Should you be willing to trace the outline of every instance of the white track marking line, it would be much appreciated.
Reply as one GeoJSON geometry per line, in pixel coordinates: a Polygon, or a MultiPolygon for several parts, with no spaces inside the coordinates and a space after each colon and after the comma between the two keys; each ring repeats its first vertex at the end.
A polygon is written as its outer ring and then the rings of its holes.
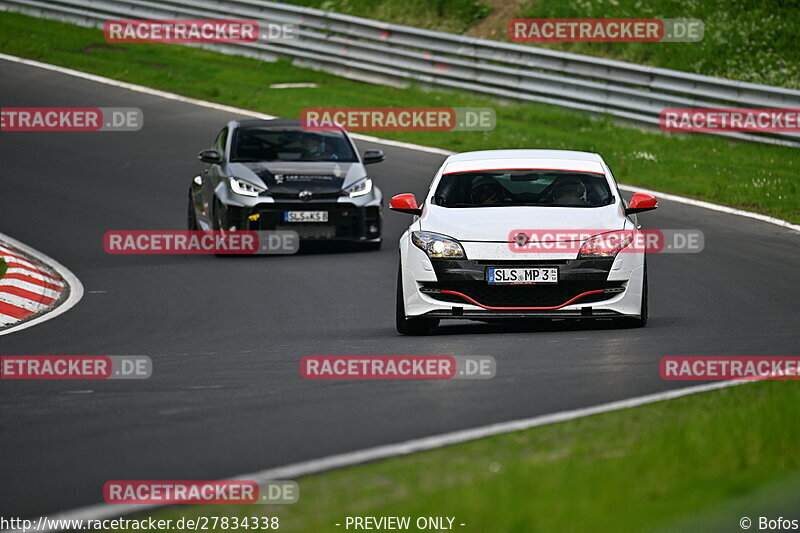
{"type": "MultiPolygon", "coordinates": [[[[0,233],[0,240],[14,247],[55,271],[66,282],[63,284],[57,280],[54,285],[69,287],[69,295],[64,301],[41,315],[13,326],[0,330],[0,336],[9,334],[55,318],[75,306],[81,299],[84,293],[83,285],[73,273],[62,264],[43,253],[7,235],[0,233]]],[[[45,277],[24,271],[19,273],[23,273],[37,279],[45,277]]],[[[22,270],[14,268],[7,272],[22,270]]],[[[49,283],[49,278],[41,280],[49,283]]]]}
{"type": "MultiPolygon", "coordinates": [[[[272,119],[280,117],[254,111],[188,97],[135,84],[120,81],[59,66],[0,53],[0,59],[61,73],[67,75],[111,86],[130,90],[141,93],[226,112],[264,119],[272,119]]],[[[455,152],[433,147],[428,147],[411,143],[388,140],[361,134],[352,134],[352,137],[366,141],[442,155],[451,155],[455,152]]]]}
{"type": "MultiPolygon", "coordinates": [[[[252,480],[262,485],[269,480],[290,480],[335,469],[434,449],[515,431],[520,431],[590,416],[624,409],[754,382],[753,380],[737,380],[705,384],[632,398],[591,407],[499,423],[481,427],[410,440],[401,443],[385,445],[264,470],[231,478],[235,480],[252,480]]],[[[166,506],[157,504],[129,505],[97,504],[47,516],[51,520],[99,520],[137,513],[166,506]]],[[[21,533],[21,530],[8,530],[8,532],[21,533]]],[[[39,533],[53,531],[43,528],[39,533]]]]}
{"type": "Polygon", "coordinates": [[[679,196],[634,186],[624,185],[620,185],[620,188],[636,193],[642,193],[654,195],[661,199],[667,200],[724,213],[741,216],[780,226],[800,233],[800,225],[793,224],[788,221],[765,215],[737,209],[708,202],[679,196]]]}
{"type": "MultiPolygon", "coordinates": [[[[187,97],[134,84],[119,81],[58,66],[0,53],[0,59],[53,71],[103,84],[213,109],[257,118],[270,119],[278,117],[267,114],[187,97]]],[[[784,220],[760,214],[662,192],[654,191],[632,186],[620,185],[620,188],[634,192],[645,192],[659,196],[667,200],[749,218],[776,225],[800,232],[800,226],[784,220]]],[[[389,140],[362,134],[352,134],[352,138],[379,144],[447,156],[457,153],[445,149],[424,146],[411,143],[389,140]]]]}
{"type": "MultiPolygon", "coordinates": [[[[511,431],[517,431],[592,415],[641,405],[742,384],[750,381],[726,381],[674,390],[601,405],[594,407],[502,423],[399,443],[342,454],[262,471],[250,475],[240,476],[237,479],[283,479],[302,476],[351,465],[445,446],[511,431]]],[[[221,111],[268,119],[277,117],[234,107],[200,100],[48,64],[4,54],[0,54],[1,59],[49,70],[100,83],[221,111]]],[[[103,504],[81,508],[50,516],[51,519],[104,518],[137,512],[161,506],[155,505],[116,505],[103,504]]],[[[665,193],[655,192],[665,199],[677,202],[755,219],[800,231],[800,227],[789,222],[759,214],[665,193]]],[[[455,153],[447,150],[363,135],[353,134],[355,139],[446,156],[455,153]]],[[[620,185],[623,189],[638,192],[654,192],[638,188],[620,185]]],[[[81,297],[84,289],[75,276],[68,273],[79,284],[81,297]]]]}

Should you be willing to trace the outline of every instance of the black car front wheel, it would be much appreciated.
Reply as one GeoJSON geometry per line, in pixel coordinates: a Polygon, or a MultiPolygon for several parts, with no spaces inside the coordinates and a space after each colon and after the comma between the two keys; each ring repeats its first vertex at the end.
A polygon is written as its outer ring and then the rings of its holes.
{"type": "Polygon", "coordinates": [[[365,243],[360,245],[363,250],[370,251],[380,250],[380,249],[382,245],[382,240],[380,240],[376,242],[371,242],[365,243]]]}
{"type": "Polygon", "coordinates": [[[219,199],[215,197],[213,202],[212,215],[212,229],[216,231],[225,230],[227,229],[227,222],[224,216],[224,209],[222,204],[219,199]]]}
{"type": "Polygon", "coordinates": [[[192,195],[190,192],[188,200],[187,226],[189,231],[195,231],[199,229],[192,195]]]}

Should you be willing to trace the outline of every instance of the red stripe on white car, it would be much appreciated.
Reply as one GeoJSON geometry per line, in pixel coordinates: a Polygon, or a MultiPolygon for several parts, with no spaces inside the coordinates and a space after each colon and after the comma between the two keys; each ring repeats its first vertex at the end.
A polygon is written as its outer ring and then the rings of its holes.
{"type": "Polygon", "coordinates": [[[440,290],[444,294],[449,294],[461,297],[473,304],[488,310],[555,310],[560,309],[570,304],[579,299],[589,295],[603,293],[603,290],[595,290],[584,292],[557,306],[533,307],[500,307],[483,305],[467,295],[460,292],[448,290],[440,290]]]}
{"type": "Polygon", "coordinates": [[[0,327],[8,325],[42,312],[57,302],[64,288],[64,283],[58,277],[34,260],[27,257],[12,247],[5,245],[0,245],[0,254],[7,266],[6,274],[0,280],[0,327]]]}

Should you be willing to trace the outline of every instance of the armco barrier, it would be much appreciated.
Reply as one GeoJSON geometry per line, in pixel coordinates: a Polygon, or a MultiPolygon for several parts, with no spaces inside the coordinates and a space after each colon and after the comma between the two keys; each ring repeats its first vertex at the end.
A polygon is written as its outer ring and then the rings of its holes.
{"type": "MultiPolygon", "coordinates": [[[[800,108],[800,91],[796,90],[724,79],[517,44],[499,42],[393,24],[315,9],[259,0],[59,0],[46,2],[35,0],[0,0],[0,9],[96,27],[112,18],[245,18],[274,23],[289,23],[297,26],[296,39],[264,40],[255,43],[203,44],[205,48],[267,60],[283,57],[292,58],[295,63],[366,81],[399,85],[415,82],[474,92],[507,99],[539,102],[598,113],[644,124],[657,125],[660,111],[665,108],[751,107],[756,108],[800,108]]],[[[789,132],[763,133],[715,132],[714,134],[743,140],[800,147],[800,134],[789,132]]]]}

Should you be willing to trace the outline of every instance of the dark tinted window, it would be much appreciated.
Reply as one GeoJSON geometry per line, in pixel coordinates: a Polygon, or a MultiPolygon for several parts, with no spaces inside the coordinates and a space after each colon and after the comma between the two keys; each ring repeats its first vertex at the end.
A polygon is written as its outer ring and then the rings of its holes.
{"type": "Polygon", "coordinates": [[[569,171],[520,169],[512,170],[471,171],[443,175],[434,196],[434,204],[446,207],[487,207],[520,206],[578,207],[598,207],[608,205],[614,200],[604,175],[596,173],[569,171]]]}
{"type": "Polygon", "coordinates": [[[270,129],[242,128],[235,131],[232,148],[231,162],[254,161],[326,161],[357,162],[357,157],[345,135],[339,131],[318,131],[313,132],[296,129],[270,129]]]}
{"type": "Polygon", "coordinates": [[[219,133],[216,139],[214,144],[214,148],[224,157],[228,134],[228,128],[226,127],[219,133]]]}

